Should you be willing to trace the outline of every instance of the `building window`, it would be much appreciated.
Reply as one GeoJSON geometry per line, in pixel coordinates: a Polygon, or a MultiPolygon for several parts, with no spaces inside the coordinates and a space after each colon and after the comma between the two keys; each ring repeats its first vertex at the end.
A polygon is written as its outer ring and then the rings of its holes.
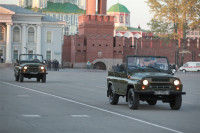
{"type": "Polygon", "coordinates": [[[20,42],[20,31],[19,27],[15,27],[13,30],[13,42],[20,42]]]}
{"type": "Polygon", "coordinates": [[[78,16],[76,16],[75,21],[76,24],[78,24],[78,16]]]}
{"type": "Polygon", "coordinates": [[[46,51],[46,60],[51,60],[51,51],[46,51]]]}
{"type": "Polygon", "coordinates": [[[28,42],[34,42],[34,36],[35,32],[33,27],[30,27],[28,30],[28,42]]]}
{"type": "Polygon", "coordinates": [[[98,52],[98,57],[102,57],[102,52],[98,52]]]}
{"type": "Polygon", "coordinates": [[[120,15],[120,23],[124,23],[124,16],[122,15],[120,15]]]}
{"type": "Polygon", "coordinates": [[[59,14],[56,14],[56,19],[60,19],[59,14]]]}
{"type": "Polygon", "coordinates": [[[18,59],[18,50],[14,50],[13,53],[13,59],[18,59]]]}
{"type": "Polygon", "coordinates": [[[4,27],[2,26],[0,26],[0,41],[4,41],[5,31],[4,27]]]}
{"type": "Polygon", "coordinates": [[[47,31],[47,43],[51,43],[52,41],[52,32],[51,31],[47,31]]]}
{"type": "Polygon", "coordinates": [[[71,23],[72,25],[75,24],[75,16],[72,15],[71,18],[71,23]]]}
{"type": "Polygon", "coordinates": [[[69,35],[69,27],[65,27],[65,35],[69,35]]]}
{"type": "Polygon", "coordinates": [[[65,15],[61,14],[60,15],[60,20],[63,20],[63,16],[65,15]]]}
{"type": "Polygon", "coordinates": [[[114,22],[118,22],[118,16],[115,16],[114,21],[114,22]]]}
{"type": "Polygon", "coordinates": [[[79,33],[78,26],[76,26],[76,34],[78,34],[79,33]]]}
{"type": "Polygon", "coordinates": [[[126,23],[128,23],[129,19],[128,15],[127,17],[126,15],[126,23]]]}
{"type": "Polygon", "coordinates": [[[66,23],[69,24],[70,24],[70,18],[67,14],[66,16],[66,23]]]}

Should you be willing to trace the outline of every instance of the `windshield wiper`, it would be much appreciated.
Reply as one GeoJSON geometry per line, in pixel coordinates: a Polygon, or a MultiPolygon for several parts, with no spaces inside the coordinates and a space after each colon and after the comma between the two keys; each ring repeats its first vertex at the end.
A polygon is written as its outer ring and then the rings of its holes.
{"type": "Polygon", "coordinates": [[[146,66],[146,67],[155,69],[156,70],[160,72],[161,72],[161,69],[159,69],[153,66],[146,66]]]}

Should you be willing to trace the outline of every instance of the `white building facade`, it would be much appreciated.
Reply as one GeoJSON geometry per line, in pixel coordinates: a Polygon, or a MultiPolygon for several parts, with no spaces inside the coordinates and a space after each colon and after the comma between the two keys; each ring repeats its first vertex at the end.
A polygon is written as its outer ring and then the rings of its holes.
{"type": "Polygon", "coordinates": [[[47,7],[47,2],[60,3],[71,3],[76,5],[80,8],[84,10],[86,10],[86,0],[18,0],[18,5],[22,7],[29,7],[36,8],[34,7],[39,8],[43,8],[47,7]]]}
{"type": "Polygon", "coordinates": [[[200,26],[199,24],[196,28],[188,30],[187,33],[186,37],[188,38],[195,39],[200,39],[200,26]]]}
{"type": "Polygon", "coordinates": [[[57,59],[60,63],[61,61],[61,55],[62,50],[63,40],[62,30],[65,23],[44,15],[45,14],[33,12],[29,10],[19,7],[15,5],[8,5],[0,4],[0,56],[3,57],[5,63],[12,63],[14,59],[18,59],[20,53],[21,54],[27,54],[25,53],[34,54],[42,54],[44,59],[48,60],[57,59]]]}
{"type": "Polygon", "coordinates": [[[79,16],[83,15],[85,13],[86,5],[86,0],[19,0],[19,6],[23,7],[27,7],[38,8],[42,10],[40,11],[47,15],[60,20],[61,21],[65,21],[66,23],[65,28],[63,28],[63,34],[66,35],[73,35],[78,34],[78,22],[79,16]],[[29,3],[33,3],[31,5],[31,7],[29,3]]]}

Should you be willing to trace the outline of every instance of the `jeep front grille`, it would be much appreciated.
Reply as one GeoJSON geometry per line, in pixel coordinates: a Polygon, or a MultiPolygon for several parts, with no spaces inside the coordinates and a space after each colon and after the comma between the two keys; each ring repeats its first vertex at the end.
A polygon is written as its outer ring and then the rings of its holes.
{"type": "Polygon", "coordinates": [[[37,66],[29,66],[29,72],[38,72],[39,71],[39,67],[37,66]]]}
{"type": "Polygon", "coordinates": [[[151,89],[167,89],[171,88],[171,85],[168,83],[151,83],[150,86],[151,89]]]}
{"type": "Polygon", "coordinates": [[[168,78],[152,78],[152,81],[155,82],[169,82],[170,79],[168,78]]]}

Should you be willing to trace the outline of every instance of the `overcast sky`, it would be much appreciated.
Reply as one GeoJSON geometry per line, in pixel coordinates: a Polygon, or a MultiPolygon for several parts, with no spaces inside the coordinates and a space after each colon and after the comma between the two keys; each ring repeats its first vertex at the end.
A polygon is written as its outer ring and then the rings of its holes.
{"type": "MultiPolygon", "coordinates": [[[[149,8],[145,2],[146,1],[148,0],[107,0],[107,7],[108,9],[113,5],[119,2],[121,4],[127,7],[128,9],[131,13],[131,27],[138,27],[139,24],[142,29],[150,29],[147,26],[147,24],[151,19],[152,16],[149,11],[149,8]]],[[[0,0],[0,4],[18,4],[18,0],[0,0]]]]}

